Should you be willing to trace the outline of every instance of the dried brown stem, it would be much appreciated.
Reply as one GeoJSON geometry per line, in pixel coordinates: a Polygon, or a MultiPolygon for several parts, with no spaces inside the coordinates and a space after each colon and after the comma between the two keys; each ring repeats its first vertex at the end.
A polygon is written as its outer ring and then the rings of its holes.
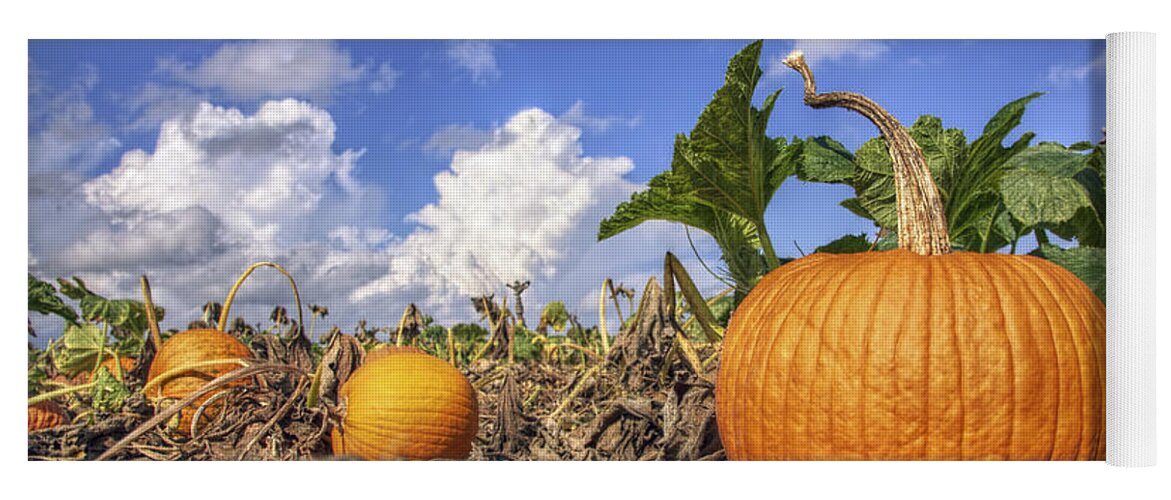
{"type": "Polygon", "coordinates": [[[295,367],[281,364],[260,364],[243,367],[224,374],[212,380],[197,390],[161,411],[124,437],[100,455],[95,461],[106,460],[147,432],[170,419],[184,408],[192,404],[201,397],[238,379],[244,378],[265,372],[280,371],[299,374],[305,377],[310,375],[295,367]]]}
{"type": "Polygon", "coordinates": [[[804,80],[804,103],[813,108],[825,108],[838,107],[854,111],[864,116],[876,126],[887,143],[894,173],[899,229],[898,233],[899,247],[923,255],[939,255],[949,253],[951,248],[947,222],[940,194],[933,180],[921,149],[906,130],[892,115],[879,105],[861,94],[846,92],[817,93],[815,80],[800,51],[795,51],[784,60],[785,64],[800,73],[804,80]]]}

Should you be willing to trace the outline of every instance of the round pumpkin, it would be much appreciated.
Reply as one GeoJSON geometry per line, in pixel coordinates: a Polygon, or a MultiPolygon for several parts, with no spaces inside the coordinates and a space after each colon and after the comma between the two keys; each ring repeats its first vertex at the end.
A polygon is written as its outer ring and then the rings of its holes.
{"type": "Polygon", "coordinates": [[[395,460],[466,459],[472,448],[472,442],[478,430],[479,413],[475,389],[456,368],[444,361],[411,348],[391,348],[375,349],[339,390],[339,404],[345,414],[340,424],[334,426],[331,435],[333,453],[338,456],[350,456],[367,460],[395,460]]]}
{"type": "MultiPolygon", "coordinates": [[[[246,359],[252,357],[251,351],[242,343],[233,337],[217,330],[209,329],[196,329],[177,333],[166,341],[153,360],[148,373],[148,385],[161,375],[175,369],[201,362],[225,359],[246,359]]],[[[219,376],[239,368],[239,364],[227,363],[195,368],[155,385],[147,396],[154,400],[167,399],[176,401],[184,398],[219,376]]],[[[181,411],[177,431],[183,434],[190,433],[195,412],[203,403],[220,392],[223,388],[206,393],[181,411]]],[[[222,401],[216,401],[203,411],[201,420],[206,421],[216,416],[223,407],[222,401]]],[[[241,379],[228,384],[237,386],[249,384],[248,379],[241,379]]]]}
{"type": "Polygon", "coordinates": [[[28,432],[56,427],[63,424],[67,421],[67,417],[62,407],[53,401],[50,400],[37,403],[38,404],[28,406],[28,432]]]}
{"type": "Polygon", "coordinates": [[[951,252],[942,206],[920,149],[893,117],[863,96],[839,92],[818,95],[804,61],[786,61],[806,77],[806,103],[816,107],[839,106],[861,111],[879,126],[892,155],[898,192],[900,250],[836,255],[819,253],[793,261],[766,275],[735,311],[726,332],[716,386],[716,412],[720,435],[730,460],[968,460],[1102,460],[1105,454],[1105,306],[1080,279],[1052,262],[1029,256],[951,252]]]}

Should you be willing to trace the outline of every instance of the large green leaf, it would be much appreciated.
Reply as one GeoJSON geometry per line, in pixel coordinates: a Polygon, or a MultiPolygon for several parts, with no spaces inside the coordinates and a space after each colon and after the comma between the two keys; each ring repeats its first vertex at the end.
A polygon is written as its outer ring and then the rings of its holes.
{"type": "Polygon", "coordinates": [[[721,249],[728,272],[740,285],[749,286],[769,266],[759,266],[762,253],[775,260],[764,226],[764,214],[771,199],[783,181],[795,173],[802,150],[800,140],[789,143],[783,138],[769,138],[765,131],[779,91],[768,95],[758,110],[752,102],[756,86],[763,73],[758,63],[763,42],[757,41],[744,48],[730,60],[723,85],[703,111],[691,133],[677,136],[670,170],[661,173],[652,179],[647,190],[634,194],[630,201],[618,205],[614,214],[601,222],[598,238],[604,240],[649,220],[663,220],[677,222],[705,231],[714,238],[721,249]]]}
{"type": "Polygon", "coordinates": [[[1106,252],[1105,248],[1083,247],[1065,249],[1052,245],[1041,245],[1034,253],[1063,267],[1078,277],[1105,303],[1106,299],[1106,252]]]}
{"type": "Polygon", "coordinates": [[[878,226],[891,230],[897,229],[897,216],[896,195],[893,177],[893,167],[885,140],[880,137],[867,140],[855,153],[856,168],[853,182],[858,206],[862,208],[878,226]]]}
{"type": "Polygon", "coordinates": [[[839,183],[848,182],[854,177],[854,159],[852,154],[840,143],[828,136],[807,138],[801,145],[799,160],[796,165],[796,173],[799,179],[807,181],[830,183],[839,183]]]}
{"type": "Polygon", "coordinates": [[[962,130],[958,129],[945,129],[940,118],[929,115],[924,115],[919,118],[909,130],[911,136],[920,147],[946,204],[957,172],[961,168],[966,157],[967,147],[966,139],[962,130]]]}
{"type": "Polygon", "coordinates": [[[50,284],[38,279],[29,272],[28,277],[28,310],[44,314],[55,314],[70,323],[76,323],[78,316],[72,307],[66,304],[57,294],[57,290],[50,284]]]}
{"type": "Polygon", "coordinates": [[[54,352],[53,361],[59,370],[68,374],[72,374],[92,369],[97,362],[97,358],[104,348],[105,344],[105,334],[95,325],[90,324],[76,325],[66,325],[62,338],[62,347],[54,352]]]}
{"type": "Polygon", "coordinates": [[[1020,139],[1007,149],[1003,144],[1009,133],[1019,125],[1028,104],[1033,100],[1044,94],[1037,92],[1011,102],[1001,108],[989,121],[986,125],[981,136],[974,141],[968,148],[968,156],[965,162],[966,169],[970,171],[989,170],[995,170],[1012,156],[1018,148],[1028,144],[1028,140],[1021,144],[1020,139]]]}
{"type": "Polygon", "coordinates": [[[1058,224],[1066,222],[1073,218],[1079,209],[1091,205],[1088,197],[1081,185],[1075,179],[1057,177],[1027,170],[1016,170],[1005,173],[1001,181],[1001,192],[1006,206],[1015,218],[1027,227],[1034,227],[1043,223],[1058,224]]]}
{"type": "Polygon", "coordinates": [[[1054,143],[1042,143],[1018,153],[1004,164],[1005,171],[1000,180],[1000,192],[1006,206],[1016,221],[1027,228],[1047,229],[1066,239],[1076,238],[1081,245],[1102,247],[1105,239],[1105,187],[1099,174],[1092,164],[1093,157],[1054,143]]]}

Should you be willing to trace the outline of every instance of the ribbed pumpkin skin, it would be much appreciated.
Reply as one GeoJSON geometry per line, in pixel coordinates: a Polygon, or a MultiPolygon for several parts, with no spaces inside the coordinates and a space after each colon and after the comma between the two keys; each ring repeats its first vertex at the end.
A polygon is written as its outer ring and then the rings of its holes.
{"type": "Polygon", "coordinates": [[[1078,278],[1051,262],[1028,256],[964,253],[928,256],[897,250],[844,255],[815,254],[782,266],[765,277],[736,310],[727,329],[716,389],[717,422],[729,458],[740,460],[1103,460],[1105,453],[1105,306],[1078,278]]]}
{"type": "Polygon", "coordinates": [[[34,405],[28,406],[28,432],[51,428],[64,424],[67,419],[63,409],[56,403],[52,401],[43,401],[34,405]]]}
{"type": "Polygon", "coordinates": [[[445,361],[409,348],[369,357],[339,390],[339,398],[344,404],[346,414],[340,428],[335,425],[331,435],[333,453],[338,456],[351,456],[367,460],[394,460],[467,459],[477,432],[479,414],[475,389],[459,371],[445,361]]]}
{"type": "MultiPolygon", "coordinates": [[[[198,362],[220,359],[244,359],[252,357],[252,353],[245,345],[229,335],[214,329],[196,329],[177,333],[165,342],[153,360],[148,373],[148,382],[172,369],[198,362]]],[[[163,398],[182,399],[215,378],[241,367],[235,363],[200,368],[174,378],[160,385],[147,396],[153,399],[163,398]]],[[[178,431],[189,435],[194,414],[201,404],[220,391],[209,392],[181,411],[178,431]]],[[[215,417],[222,406],[218,401],[205,409],[201,421],[215,417]]],[[[248,379],[241,379],[228,385],[248,385],[248,379]]]]}

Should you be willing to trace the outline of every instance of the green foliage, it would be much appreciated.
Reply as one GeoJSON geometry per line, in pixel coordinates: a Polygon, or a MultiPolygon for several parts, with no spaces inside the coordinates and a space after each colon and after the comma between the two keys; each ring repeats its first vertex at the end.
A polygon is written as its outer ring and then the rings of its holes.
{"type": "Polygon", "coordinates": [[[825,245],[816,248],[815,252],[841,254],[865,252],[871,250],[874,245],[865,234],[860,234],[856,235],[847,235],[825,245]]]}
{"type": "Polygon", "coordinates": [[[545,327],[551,328],[556,332],[560,332],[564,330],[570,318],[569,314],[562,301],[554,301],[547,304],[544,308],[540,317],[538,331],[545,327]]]}
{"type": "Polygon", "coordinates": [[[794,141],[801,147],[795,172],[800,180],[833,183],[848,183],[854,178],[854,156],[840,143],[829,137],[822,136],[809,138],[802,142],[794,141]]]}
{"type": "Polygon", "coordinates": [[[1104,152],[1104,146],[1087,155],[1054,143],[1045,142],[1021,152],[1006,163],[1007,171],[1001,181],[1000,191],[1009,212],[1017,223],[1026,228],[1037,228],[1049,230],[1066,239],[1077,239],[1082,246],[1105,247],[1105,183],[1098,164],[1104,152]]]}
{"type": "Polygon", "coordinates": [[[1079,278],[1104,302],[1106,301],[1106,252],[1105,248],[1083,247],[1065,249],[1052,245],[1042,245],[1033,253],[1063,267],[1079,278]]]}
{"type": "Polygon", "coordinates": [[[94,378],[94,384],[91,389],[92,405],[95,411],[107,413],[118,411],[122,406],[125,400],[131,395],[131,391],[114,377],[105,367],[100,367],[94,378]]]}
{"type": "MultiPolygon", "coordinates": [[[[994,251],[1016,240],[1027,230],[1012,223],[999,193],[1001,176],[1011,167],[1005,163],[1026,148],[1033,135],[1027,132],[1007,148],[1001,144],[1008,134],[1018,125],[1028,103],[1041,94],[1031,94],[1005,106],[994,115],[979,138],[968,144],[962,130],[945,128],[940,118],[928,115],[920,117],[909,129],[910,134],[920,147],[942,196],[953,242],[960,249],[972,251],[994,251]]],[[[885,140],[879,136],[864,143],[853,155],[853,177],[848,181],[855,189],[856,197],[843,202],[843,206],[856,214],[874,221],[878,226],[893,232],[897,230],[896,196],[891,161],[885,140]]],[[[834,170],[813,168],[803,165],[798,167],[808,181],[843,183],[844,167],[840,165],[834,170]]],[[[835,155],[839,164],[848,157],[839,150],[835,155]]],[[[827,156],[823,151],[817,157],[827,156]]]]}
{"type": "Polygon", "coordinates": [[[53,352],[53,362],[60,371],[67,374],[74,374],[93,369],[98,361],[98,357],[105,352],[106,334],[97,326],[89,323],[78,325],[66,325],[61,341],[61,348],[53,352]]]}
{"type": "Polygon", "coordinates": [[[758,41],[749,45],[733,57],[728,67],[724,83],[701,114],[691,135],[677,135],[671,169],[651,179],[649,189],[633,195],[631,200],[620,205],[612,216],[601,222],[598,238],[604,240],[649,220],[663,220],[677,222],[705,231],[714,238],[721,250],[728,273],[745,292],[760,275],[779,264],[764,225],[764,214],[773,195],[786,178],[795,172],[801,143],[788,144],[784,138],[769,138],[765,131],[779,91],[768,95],[759,109],[752,105],[753,95],[762,73],[758,64],[762,43],[758,41]]]}
{"type": "MultiPolygon", "coordinates": [[[[989,121],[980,136],[969,144],[961,130],[945,128],[940,118],[924,114],[908,130],[922,151],[942,197],[954,248],[965,251],[992,252],[1016,243],[1024,234],[1047,231],[1066,239],[1075,239],[1082,248],[1102,248],[1105,244],[1105,146],[1081,143],[1068,147],[1046,142],[1029,147],[1034,134],[1026,132],[1008,146],[1002,144],[1020,123],[1028,103],[1042,94],[1034,93],[1004,105],[989,121]]],[[[827,183],[849,183],[857,195],[841,204],[851,212],[871,220],[890,234],[873,245],[878,251],[892,248],[897,238],[896,196],[891,161],[885,140],[879,136],[868,141],[851,155],[830,138],[806,138],[796,174],[804,180],[827,183]]],[[[1094,269],[1104,268],[1104,252],[1084,250],[1069,254],[1053,246],[1038,253],[1073,270],[1094,288],[1094,269]],[[1103,259],[1090,266],[1089,259],[1103,259]]],[[[848,253],[867,251],[871,246],[863,235],[847,235],[816,250],[821,252],[848,253]]]]}
{"type": "Polygon", "coordinates": [[[542,352],[542,343],[536,340],[540,335],[526,328],[518,326],[515,331],[514,342],[512,347],[515,361],[540,361],[542,352]]]}
{"type": "Polygon", "coordinates": [[[57,294],[57,290],[50,284],[38,279],[29,272],[28,277],[28,310],[40,313],[44,315],[53,314],[65,319],[68,323],[76,324],[78,317],[76,311],[62,300],[57,294]]]}
{"type": "Polygon", "coordinates": [[[46,370],[49,359],[49,352],[45,350],[36,349],[31,343],[28,346],[28,357],[27,382],[28,396],[31,397],[43,391],[45,382],[49,379],[46,370]]]}

